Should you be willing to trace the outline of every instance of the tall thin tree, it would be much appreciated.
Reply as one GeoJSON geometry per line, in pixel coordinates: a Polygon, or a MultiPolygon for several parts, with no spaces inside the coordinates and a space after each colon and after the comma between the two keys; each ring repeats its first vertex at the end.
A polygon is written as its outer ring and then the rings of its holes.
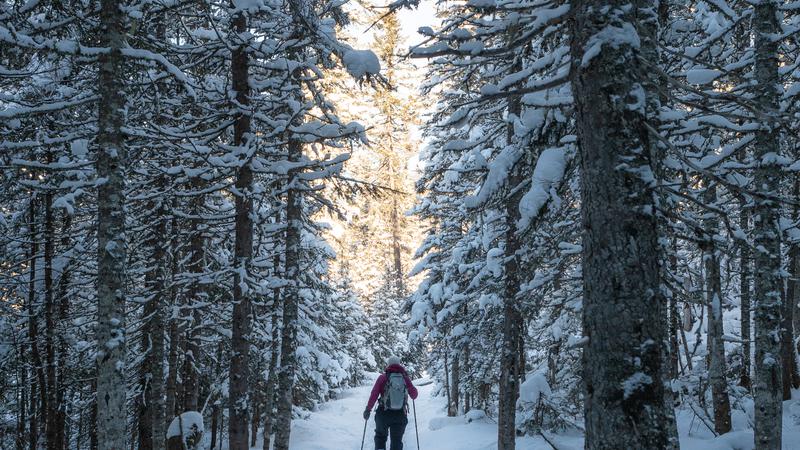
{"type": "MultiPolygon", "coordinates": [[[[249,104],[249,57],[246,42],[239,42],[232,54],[231,63],[232,86],[235,93],[235,104],[239,111],[234,123],[234,145],[241,149],[240,154],[243,159],[236,175],[235,228],[235,259],[232,328],[232,334],[229,397],[230,404],[229,437],[229,450],[249,450],[248,427],[249,415],[248,384],[251,320],[251,310],[247,276],[253,253],[253,174],[250,158],[247,151],[251,120],[249,113],[245,110],[249,104]]],[[[245,12],[239,11],[233,21],[234,32],[241,36],[247,31],[248,18],[245,12]]]]}
{"type": "Polygon", "coordinates": [[[752,21],[755,56],[754,72],[757,90],[756,101],[764,115],[761,125],[756,133],[754,155],[756,162],[754,180],[755,192],[760,195],[754,196],[753,219],[754,267],[754,299],[755,376],[754,393],[755,411],[755,445],[758,450],[780,450],[782,440],[782,407],[781,342],[775,338],[781,334],[782,301],[781,254],[779,215],[780,211],[776,202],[770,199],[779,194],[780,180],[775,174],[781,172],[770,155],[778,155],[780,146],[777,122],[771,115],[779,109],[779,79],[778,42],[774,37],[781,33],[778,15],[779,2],[775,0],[762,0],[755,5],[752,21]]]}
{"type": "Polygon", "coordinates": [[[127,433],[125,353],[125,298],[126,293],[125,266],[127,253],[125,230],[125,166],[127,157],[122,130],[125,122],[124,74],[122,49],[125,45],[125,13],[117,0],[102,0],[100,14],[102,48],[107,49],[99,56],[99,107],[96,170],[99,183],[97,198],[98,209],[97,228],[97,312],[98,316],[97,335],[97,430],[99,450],[118,450],[127,448],[126,439],[127,433]]]}

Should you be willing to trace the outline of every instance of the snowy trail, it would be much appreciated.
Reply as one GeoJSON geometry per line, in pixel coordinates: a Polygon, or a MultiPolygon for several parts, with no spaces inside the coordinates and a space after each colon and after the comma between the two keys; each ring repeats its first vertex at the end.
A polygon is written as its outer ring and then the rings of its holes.
{"type": "MultiPolygon", "coordinates": [[[[420,441],[420,449],[416,445],[414,433],[413,411],[409,416],[409,425],[406,430],[404,441],[404,450],[496,450],[496,423],[485,419],[467,424],[463,416],[451,418],[446,417],[445,399],[432,396],[433,384],[422,385],[421,380],[414,380],[419,389],[419,396],[416,402],[420,441]]],[[[337,399],[323,404],[306,419],[293,421],[290,450],[359,450],[364,424],[362,413],[377,373],[365,385],[343,391],[337,399]]],[[[684,409],[677,412],[677,418],[682,450],[749,450],[753,448],[753,435],[747,424],[748,420],[739,410],[733,412],[734,432],[715,438],[684,409]]],[[[783,450],[800,450],[800,391],[795,391],[795,399],[784,403],[783,450]]],[[[559,450],[583,450],[582,435],[547,435],[554,442],[559,450]]],[[[522,437],[517,440],[517,450],[553,450],[551,446],[540,437],[522,437]]],[[[374,416],[370,418],[367,428],[364,450],[373,450],[374,416]]],[[[254,450],[262,450],[262,443],[260,438],[254,450]]]]}
{"type": "MultiPolygon", "coordinates": [[[[338,399],[325,403],[306,420],[294,420],[290,445],[291,450],[359,450],[364,426],[362,415],[374,378],[371,377],[369,384],[344,391],[338,399]]],[[[419,426],[420,450],[494,450],[496,446],[496,425],[490,421],[475,422],[467,424],[463,416],[452,418],[445,417],[445,399],[432,397],[433,384],[419,386],[419,396],[416,401],[417,417],[419,426]]],[[[518,450],[548,450],[553,449],[540,438],[526,438],[518,439],[517,446],[518,450]]],[[[409,415],[409,425],[406,430],[404,441],[404,450],[417,450],[414,432],[413,410],[409,415]]],[[[582,448],[582,438],[558,436],[560,450],[577,450],[582,448]]],[[[374,414],[368,422],[364,450],[373,450],[374,414]]]]}

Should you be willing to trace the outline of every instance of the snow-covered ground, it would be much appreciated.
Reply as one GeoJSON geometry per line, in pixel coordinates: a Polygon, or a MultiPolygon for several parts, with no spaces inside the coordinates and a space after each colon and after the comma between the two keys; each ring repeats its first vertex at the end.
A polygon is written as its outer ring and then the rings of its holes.
{"type": "MultiPolygon", "coordinates": [[[[337,399],[322,405],[305,420],[294,420],[290,446],[290,450],[359,450],[364,429],[363,413],[371,388],[371,384],[345,391],[337,399]]],[[[419,396],[416,401],[417,419],[419,430],[420,450],[494,450],[496,446],[496,423],[485,419],[470,423],[463,417],[447,418],[445,408],[445,399],[432,396],[433,384],[419,386],[419,396]]],[[[518,440],[517,450],[526,450],[553,449],[540,438],[525,437],[518,440]]],[[[568,450],[578,450],[583,448],[583,441],[581,437],[557,436],[559,449],[568,450]]],[[[404,442],[404,450],[417,450],[412,412],[409,416],[409,424],[406,430],[404,442]]],[[[369,419],[364,446],[364,450],[373,450],[374,415],[369,419]]],[[[415,384],[426,384],[416,379],[415,384]]]]}
{"type": "MultiPolygon", "coordinates": [[[[294,420],[290,450],[360,450],[364,422],[362,416],[372,383],[342,392],[337,399],[322,405],[307,418],[294,420]]],[[[496,446],[496,425],[493,421],[484,419],[467,423],[463,416],[452,418],[445,417],[445,399],[432,396],[433,385],[419,385],[419,397],[416,402],[417,417],[420,445],[419,450],[494,450],[496,446]]],[[[753,448],[752,430],[742,430],[748,427],[748,421],[744,413],[734,413],[734,429],[738,430],[716,439],[712,438],[711,433],[684,411],[678,413],[681,448],[685,450],[748,450],[753,448]]],[[[785,402],[783,450],[800,450],[800,396],[796,396],[794,400],[785,402]]],[[[583,438],[578,435],[546,435],[559,450],[583,450],[583,438]]],[[[553,450],[552,446],[540,437],[524,437],[517,440],[517,450],[553,450]]],[[[415,439],[413,415],[409,415],[410,421],[404,438],[405,450],[417,450],[415,439]]],[[[371,416],[367,427],[364,450],[373,450],[374,421],[371,416]]],[[[254,449],[261,450],[261,440],[254,449]]],[[[420,379],[414,384],[424,384],[420,379]]]]}

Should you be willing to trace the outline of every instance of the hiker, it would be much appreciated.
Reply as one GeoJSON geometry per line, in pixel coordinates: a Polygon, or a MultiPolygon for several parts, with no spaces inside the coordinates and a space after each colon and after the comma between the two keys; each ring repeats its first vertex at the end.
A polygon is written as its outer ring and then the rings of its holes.
{"type": "Polygon", "coordinates": [[[363,415],[365,421],[369,419],[371,411],[377,400],[378,406],[375,417],[375,450],[386,450],[387,437],[391,436],[391,445],[390,450],[403,450],[402,438],[408,421],[407,415],[408,409],[407,396],[416,399],[418,395],[418,391],[411,381],[399,358],[392,355],[387,361],[387,366],[384,373],[379,376],[374,385],[363,415]]]}

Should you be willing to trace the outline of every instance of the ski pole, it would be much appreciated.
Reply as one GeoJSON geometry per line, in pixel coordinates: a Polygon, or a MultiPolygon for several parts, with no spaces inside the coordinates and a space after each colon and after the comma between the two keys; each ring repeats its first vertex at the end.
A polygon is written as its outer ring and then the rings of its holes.
{"type": "Polygon", "coordinates": [[[364,443],[365,439],[366,429],[367,429],[368,419],[365,419],[364,430],[362,436],[361,446],[361,450],[363,450],[364,443]]]}
{"type": "Polygon", "coordinates": [[[414,417],[415,432],[416,438],[417,450],[420,450],[419,440],[418,429],[416,412],[415,401],[413,398],[412,401],[414,417]]]}

